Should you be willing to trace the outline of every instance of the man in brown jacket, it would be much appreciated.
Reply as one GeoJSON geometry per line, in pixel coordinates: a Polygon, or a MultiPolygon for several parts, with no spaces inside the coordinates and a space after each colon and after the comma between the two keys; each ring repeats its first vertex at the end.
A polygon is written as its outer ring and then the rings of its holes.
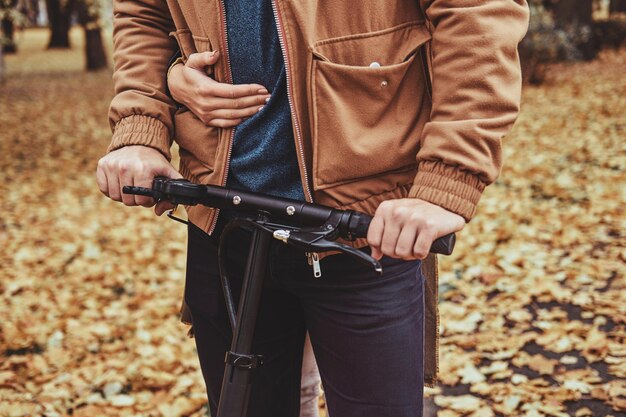
{"type": "MultiPolygon", "coordinates": [[[[293,141],[293,161],[303,198],[323,204],[367,212],[375,215],[366,241],[355,242],[360,248],[370,244],[373,256],[405,259],[413,272],[420,265],[410,261],[425,258],[433,239],[461,229],[474,215],[482,190],[496,178],[501,166],[501,140],[513,124],[519,109],[521,79],[516,46],[527,27],[528,11],[525,0],[421,0],[369,0],[358,3],[333,0],[303,1],[273,0],[271,12],[284,69],[284,98],[288,105],[293,141]]],[[[179,110],[166,92],[165,77],[171,55],[179,48],[184,62],[194,53],[219,50],[223,57],[209,69],[216,84],[205,87],[212,95],[224,98],[221,108],[230,109],[231,116],[242,106],[243,98],[264,93],[253,83],[237,83],[238,66],[231,67],[229,17],[236,14],[237,5],[223,0],[134,0],[115,2],[115,96],[109,113],[114,135],[108,154],[98,163],[98,185],[104,194],[127,205],[153,206],[155,202],[143,197],[121,195],[121,185],[148,186],[155,175],[183,176],[197,183],[230,184],[229,174],[246,179],[231,167],[232,162],[245,173],[245,157],[238,159],[242,149],[228,116],[217,117],[222,125],[211,125],[183,108],[179,110]],[[173,139],[180,145],[180,175],[168,162],[173,139]]],[[[396,351],[383,365],[355,374],[355,390],[344,392],[320,364],[331,412],[335,409],[339,415],[417,415],[421,400],[400,409],[392,405],[397,391],[417,393],[421,386],[410,385],[404,390],[384,390],[390,402],[364,405],[374,395],[365,381],[377,379],[377,372],[404,366],[406,361],[422,361],[419,347],[402,359],[396,351]]],[[[436,280],[431,259],[420,268],[426,280],[424,379],[432,383],[436,372],[436,280]]],[[[189,218],[197,228],[211,235],[219,225],[217,213],[201,206],[188,209],[189,218]]],[[[342,375],[351,372],[328,359],[326,369],[342,368],[342,375]]],[[[390,374],[381,381],[370,381],[375,386],[394,382],[390,374]]],[[[156,205],[157,215],[167,210],[166,202],[156,205]]],[[[400,290],[390,299],[402,303],[400,290]]],[[[316,354],[327,346],[318,346],[312,333],[316,354]]],[[[336,262],[331,255],[321,265],[336,262]]],[[[397,322],[386,322],[384,328],[393,327],[397,322]]],[[[374,351],[360,352],[368,358],[374,351]]],[[[243,56],[233,53],[236,62],[243,56]]]]}

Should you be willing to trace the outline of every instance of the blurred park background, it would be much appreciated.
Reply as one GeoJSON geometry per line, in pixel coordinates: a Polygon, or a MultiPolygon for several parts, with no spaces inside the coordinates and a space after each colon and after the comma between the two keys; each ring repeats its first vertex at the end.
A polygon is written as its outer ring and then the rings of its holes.
{"type": "MultiPolygon", "coordinates": [[[[111,0],[0,0],[2,47],[0,58],[0,247],[0,416],[208,416],[204,388],[193,344],[178,316],[183,289],[186,244],[184,227],[141,208],[127,208],[101,196],[94,180],[95,165],[111,138],[106,111],[112,95],[111,68],[111,0]]],[[[512,133],[505,140],[505,166],[499,180],[483,196],[477,217],[460,235],[454,256],[440,260],[441,359],[439,388],[427,390],[427,415],[443,417],[542,416],[626,416],[626,48],[626,0],[533,0],[531,30],[521,46],[525,83],[522,114],[512,133]]]]}

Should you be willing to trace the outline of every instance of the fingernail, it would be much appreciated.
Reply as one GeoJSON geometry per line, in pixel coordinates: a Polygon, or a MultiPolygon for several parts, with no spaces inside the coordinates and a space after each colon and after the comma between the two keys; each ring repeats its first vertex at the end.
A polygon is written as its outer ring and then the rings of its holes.
{"type": "Polygon", "coordinates": [[[257,112],[259,112],[265,107],[263,106],[262,106],[258,108],[257,112]]]}
{"type": "Polygon", "coordinates": [[[265,103],[268,103],[270,101],[270,97],[268,97],[265,99],[265,103]]]}

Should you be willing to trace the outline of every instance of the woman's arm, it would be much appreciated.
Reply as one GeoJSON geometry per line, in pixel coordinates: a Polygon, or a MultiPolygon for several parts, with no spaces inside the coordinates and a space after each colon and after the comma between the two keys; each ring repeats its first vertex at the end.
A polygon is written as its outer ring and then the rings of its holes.
{"type": "Polygon", "coordinates": [[[245,84],[235,85],[217,82],[206,74],[206,68],[215,64],[219,58],[219,51],[191,54],[185,64],[180,63],[175,65],[168,71],[167,82],[172,98],[189,109],[194,114],[207,125],[223,128],[236,126],[244,120],[256,114],[269,99],[270,95],[265,87],[258,84],[245,84]]]}

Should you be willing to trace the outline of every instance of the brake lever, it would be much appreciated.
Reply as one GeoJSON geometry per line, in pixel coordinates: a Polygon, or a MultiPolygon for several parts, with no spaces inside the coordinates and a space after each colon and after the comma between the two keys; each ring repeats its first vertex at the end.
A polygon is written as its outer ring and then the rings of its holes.
{"type": "Polygon", "coordinates": [[[381,275],[383,271],[381,264],[375,259],[369,255],[359,250],[345,244],[340,243],[330,239],[336,238],[336,228],[324,226],[318,229],[308,229],[294,230],[278,229],[273,232],[273,237],[285,243],[296,247],[308,252],[314,252],[337,251],[352,257],[356,260],[372,268],[381,275]]]}

